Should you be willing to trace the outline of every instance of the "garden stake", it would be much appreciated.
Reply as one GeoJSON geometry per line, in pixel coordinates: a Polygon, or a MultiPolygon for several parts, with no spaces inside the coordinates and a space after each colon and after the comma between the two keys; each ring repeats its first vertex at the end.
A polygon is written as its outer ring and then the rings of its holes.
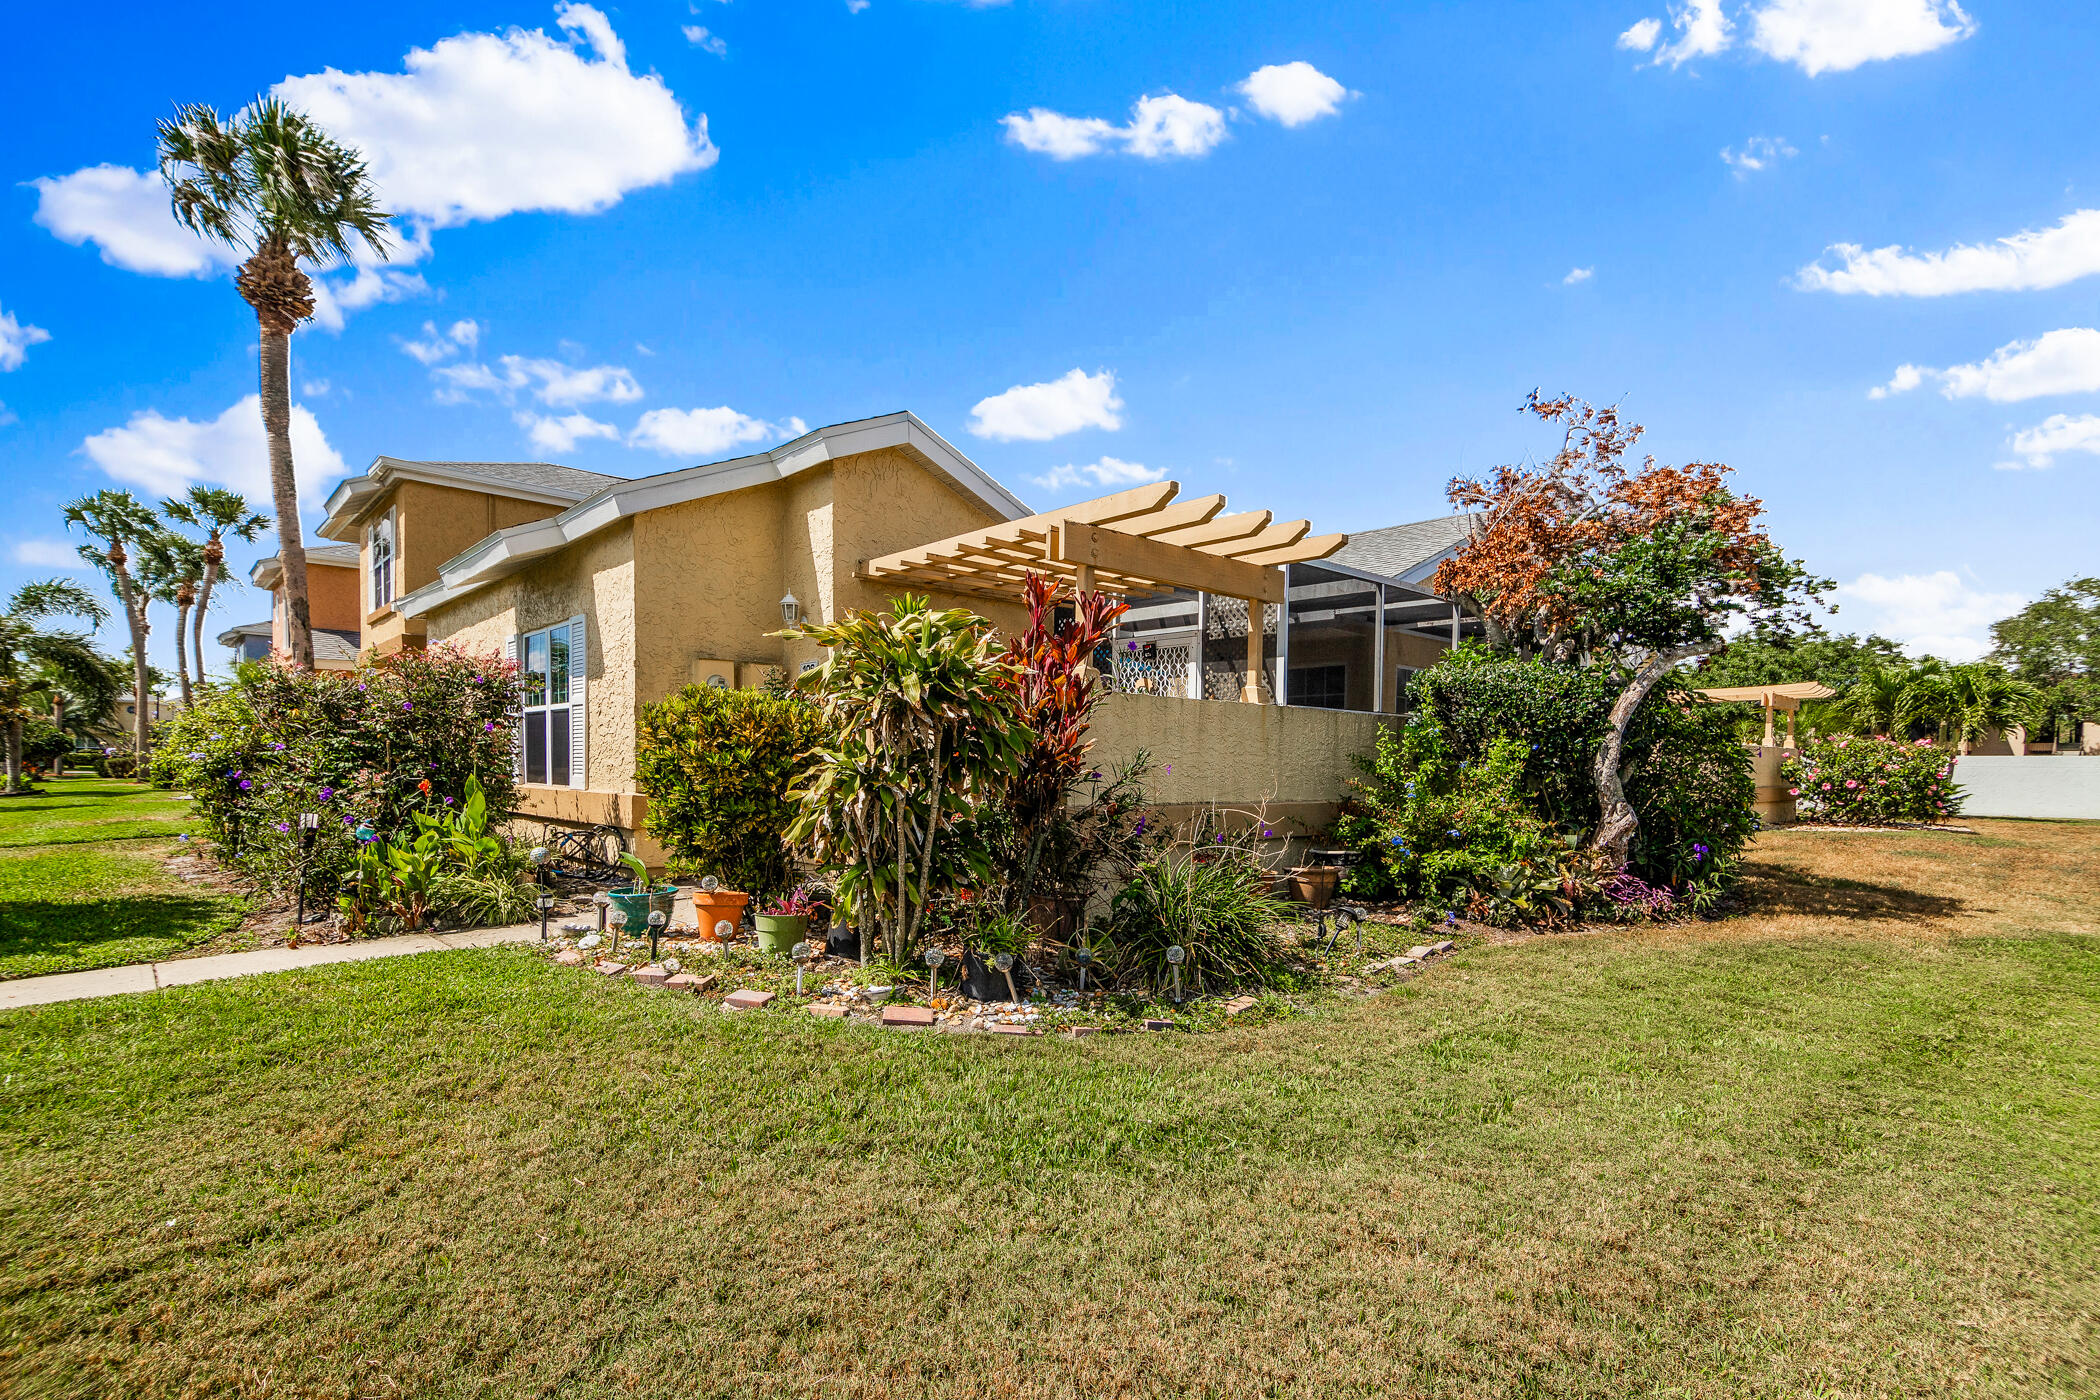
{"type": "Polygon", "coordinates": [[[806,961],[811,952],[811,945],[807,941],[796,943],[791,950],[791,956],[796,962],[796,995],[799,1000],[804,994],[804,976],[806,961]]]}
{"type": "Polygon", "coordinates": [[[1074,959],[1079,968],[1078,979],[1078,987],[1081,994],[1085,992],[1088,969],[1093,957],[1090,948],[1082,947],[1074,951],[1074,959]]]}
{"type": "Polygon", "coordinates": [[[650,911],[647,921],[649,927],[650,949],[650,962],[654,965],[658,960],[658,942],[666,922],[666,917],[663,911],[659,909],[650,911]]]}
{"type": "Polygon", "coordinates": [[[548,939],[548,928],[549,918],[554,902],[553,894],[543,888],[537,897],[536,902],[540,917],[540,939],[544,944],[548,939]]]}
{"type": "Polygon", "coordinates": [[[1011,973],[1014,960],[1013,954],[1001,952],[994,956],[994,966],[1002,972],[1009,988],[1010,1000],[1018,1005],[1019,997],[1011,973]]]}
{"type": "Polygon", "coordinates": [[[597,930],[601,935],[606,932],[608,913],[610,906],[609,896],[602,892],[598,892],[594,897],[597,919],[597,930]]]}
{"type": "Polygon", "coordinates": [[[627,918],[624,911],[614,910],[611,915],[609,921],[612,937],[610,957],[616,961],[618,956],[621,935],[626,926],[627,918]]]}
{"type": "Polygon", "coordinates": [[[300,853],[300,859],[295,917],[295,932],[305,924],[306,873],[317,840],[319,817],[317,813],[301,813],[299,818],[300,830],[298,841],[300,853]]]}
{"type": "Polygon", "coordinates": [[[1182,1002],[1181,965],[1187,955],[1185,949],[1179,945],[1172,945],[1165,952],[1165,956],[1172,969],[1174,990],[1173,999],[1177,1005],[1182,1002]]]}
{"type": "Polygon", "coordinates": [[[936,948],[929,948],[923,955],[924,960],[929,969],[929,998],[938,991],[938,971],[945,959],[944,953],[936,948]]]}

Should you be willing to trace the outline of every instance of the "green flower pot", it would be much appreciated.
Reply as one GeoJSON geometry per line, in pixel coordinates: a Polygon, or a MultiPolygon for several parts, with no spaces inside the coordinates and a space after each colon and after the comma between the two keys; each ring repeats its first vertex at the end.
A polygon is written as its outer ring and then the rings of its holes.
{"type": "Polygon", "coordinates": [[[766,953],[789,954],[796,943],[806,939],[809,921],[807,916],[772,915],[760,914],[754,916],[757,943],[760,950],[766,953]]]}
{"type": "Polygon", "coordinates": [[[667,884],[639,891],[632,886],[615,888],[607,893],[612,906],[627,917],[623,937],[641,939],[649,938],[649,914],[659,910],[664,914],[666,930],[674,914],[677,886],[667,884]]]}

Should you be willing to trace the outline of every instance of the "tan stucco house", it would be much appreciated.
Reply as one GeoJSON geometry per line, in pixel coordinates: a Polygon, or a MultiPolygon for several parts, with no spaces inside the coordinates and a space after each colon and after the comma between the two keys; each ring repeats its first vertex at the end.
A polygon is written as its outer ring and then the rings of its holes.
{"type": "Polygon", "coordinates": [[[620,826],[653,862],[656,853],[640,832],[646,804],[633,779],[639,710],[690,683],[755,686],[770,669],[792,675],[821,662],[822,648],[771,637],[788,620],[829,620],[909,591],[976,610],[1004,629],[1024,620],[1013,586],[1026,566],[1058,569],[1086,584],[1132,591],[1181,557],[1202,589],[1238,588],[1261,604],[1264,623],[1248,646],[1249,603],[1208,591],[1148,592],[1131,616],[1097,729],[1104,758],[1144,746],[1175,765],[1158,795],[1165,802],[1269,800],[1308,830],[1331,816],[1352,756],[1370,747],[1380,712],[1393,712],[1408,666],[1430,663],[1462,625],[1445,601],[1335,559],[1345,536],[1306,537],[1306,521],[1273,525],[1267,511],[1224,516],[1222,496],[1168,503],[1178,488],[1168,482],[1048,516],[1032,516],[1022,501],[909,412],[823,427],[765,452],[628,481],[545,463],[420,462],[384,457],[331,493],[321,535],[359,550],[364,655],[441,642],[513,659],[526,674],[521,817],[620,826]],[[1208,695],[1295,704],[1207,705],[1208,695]],[[1285,697],[1274,694],[1278,668],[1293,677],[1285,697]],[[1110,552],[1079,560],[1078,543],[1110,552]]]}

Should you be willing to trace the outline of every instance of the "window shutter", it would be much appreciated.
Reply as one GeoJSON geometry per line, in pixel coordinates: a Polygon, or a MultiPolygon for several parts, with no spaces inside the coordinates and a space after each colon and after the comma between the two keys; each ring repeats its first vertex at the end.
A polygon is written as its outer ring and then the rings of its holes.
{"type": "MultiPolygon", "coordinates": [[[[514,707],[512,713],[514,721],[512,744],[513,781],[522,783],[524,779],[523,725],[521,709],[514,707]]],[[[520,638],[512,633],[505,641],[505,658],[515,678],[520,658],[520,638]]],[[[522,689],[517,692],[522,697],[522,689]]]]}
{"type": "Polygon", "coordinates": [[[587,716],[587,665],[586,622],[584,616],[576,615],[569,620],[570,640],[570,770],[572,787],[581,789],[589,787],[586,742],[587,716]]]}

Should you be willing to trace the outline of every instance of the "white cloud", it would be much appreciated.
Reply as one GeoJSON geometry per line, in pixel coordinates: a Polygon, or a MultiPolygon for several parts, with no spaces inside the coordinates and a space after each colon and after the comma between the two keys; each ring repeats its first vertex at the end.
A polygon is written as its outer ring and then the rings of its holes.
{"type": "Polygon", "coordinates": [[[1283,64],[1262,66],[1237,86],[1257,112],[1288,127],[1295,127],[1337,112],[1348,91],[1342,84],[1302,60],[1283,64]]]}
{"type": "Polygon", "coordinates": [[[1925,368],[1911,364],[1905,364],[1898,367],[1888,384],[1869,389],[1869,399],[1882,399],[1894,394],[1906,393],[1918,387],[1928,372],[1925,368]]]}
{"type": "Polygon", "coordinates": [[[1915,388],[1928,377],[1938,380],[1942,395],[1950,399],[1980,397],[1996,402],[2017,402],[2043,396],[2100,392],[2100,329],[2068,328],[2048,332],[2037,340],[2010,342],[1979,362],[1938,369],[1912,365],[1900,366],[1888,386],[1869,395],[1878,398],[1915,388]]]}
{"type": "Polygon", "coordinates": [[[521,412],[515,415],[518,424],[527,428],[529,438],[534,447],[550,453],[563,454],[572,451],[578,441],[588,438],[600,438],[618,441],[620,435],[617,428],[579,412],[560,417],[538,415],[528,412],[521,412]]]}
{"type": "Polygon", "coordinates": [[[682,27],[682,33],[689,43],[706,52],[719,57],[727,55],[727,43],[719,36],[714,34],[704,26],[696,25],[688,25],[682,27]]]}
{"type": "MultiPolygon", "coordinates": [[[[1750,47],[1769,58],[1795,64],[1810,76],[1851,70],[1865,63],[1926,53],[1975,34],[1976,25],[1955,0],[1757,0],[1739,11],[1740,20],[1748,26],[1750,47]]],[[[1657,49],[1663,26],[1657,18],[1644,18],[1619,34],[1617,48],[1654,55],[1653,64],[1679,65],[1691,59],[1717,55],[1734,47],[1737,26],[1723,11],[1721,0],[1687,0],[1669,11],[1679,37],[1657,49]]]]}
{"type": "MultiPolygon", "coordinates": [[[[555,13],[566,40],[537,29],[462,33],[407,53],[401,73],[324,71],[285,79],[272,90],[366,157],[381,203],[408,226],[393,242],[394,268],[361,253],[344,278],[315,279],[316,324],[338,330],[349,310],[426,293],[424,279],[401,269],[429,255],[431,231],[528,210],[589,214],[610,207],[627,194],[712,165],[717,158],[704,115],[691,122],[660,76],[631,73],[620,41],[602,13],[586,4],[563,4],[555,13]]],[[[159,174],[105,164],[31,182],[40,193],[35,221],[69,244],[96,243],[104,262],[136,272],[164,276],[212,276],[236,266],[237,253],[193,235],[174,221],[159,174]]]]}
{"type": "Polygon", "coordinates": [[[1097,462],[1083,465],[1069,464],[1053,468],[1044,475],[1032,479],[1046,490],[1063,490],[1082,485],[1098,487],[1124,487],[1162,480],[1167,474],[1165,469],[1155,469],[1103,455],[1097,462]]]}
{"type": "Polygon", "coordinates": [[[1594,275],[1594,266],[1586,267],[1578,266],[1573,268],[1562,278],[1563,285],[1576,285],[1591,280],[1594,275]]]}
{"type": "Polygon", "coordinates": [[[968,427],[973,435],[1001,441],[1046,441],[1093,426],[1112,431],[1120,428],[1123,403],[1115,394],[1115,375],[1106,369],[1091,376],[1076,367],[1057,380],[1015,387],[975,404],[968,427]]]}
{"type": "Polygon", "coordinates": [[[61,540],[41,539],[28,539],[15,542],[11,555],[17,565],[35,568],[79,569],[87,566],[78,554],[76,545],[61,540]]]}
{"type": "Polygon", "coordinates": [[[1733,42],[1733,27],[1722,11],[1719,0],[1686,0],[1685,4],[1669,11],[1679,37],[1655,50],[1654,64],[1668,63],[1674,67],[1696,58],[1716,55],[1728,49],[1733,42]]]}
{"type": "MultiPolygon", "coordinates": [[[[249,395],[209,422],[165,418],[156,409],[135,413],[125,426],[106,429],[85,439],[81,450],[109,476],[160,495],[177,495],[198,481],[232,487],[266,507],[271,495],[267,445],[257,396],[249,395]]],[[[302,405],[292,406],[290,428],[300,499],[309,504],[320,501],[325,484],[348,474],[343,460],[328,442],[313,413],[302,405]]]]}
{"type": "Polygon", "coordinates": [[[2081,415],[2055,414],[2036,426],[2016,433],[2010,449],[2024,458],[2024,462],[2003,462],[1996,465],[2009,469],[2046,469],[2054,465],[2056,455],[2064,453],[2079,453],[2100,456],[2100,415],[2081,415]]]}
{"type": "Polygon", "coordinates": [[[1848,629],[1879,632],[1903,644],[1912,654],[1937,656],[1953,661],[1974,660],[1988,650],[1990,624],[2019,610],[2028,601],[2019,594],[1986,592],[1972,587],[1951,570],[1887,577],[1868,572],[1836,589],[1836,600],[1843,608],[1848,629]]]}
{"type": "Polygon", "coordinates": [[[1798,151],[1783,138],[1760,136],[1749,137],[1740,149],[1723,148],[1719,157],[1733,169],[1738,178],[1746,178],[1749,173],[1764,170],[1781,160],[1798,155],[1798,151]]]}
{"type": "Polygon", "coordinates": [[[630,72],[623,45],[601,11],[573,2],[557,7],[557,22],[574,40],[555,39],[539,29],[457,35],[407,53],[402,73],[344,73],[333,69],[283,81],[272,91],[308,113],[333,135],[365,153],[386,206],[428,228],[446,228],[523,211],[591,213],[606,209],[634,190],[668,183],[680,174],[707,168],[718,159],[703,115],[691,124],[661,77],[630,72]]]}
{"type": "Polygon", "coordinates": [[[1644,53],[1651,51],[1659,39],[1661,26],[1660,19],[1649,17],[1638,21],[1620,34],[1616,43],[1618,49],[1644,53]]]}
{"type": "Polygon", "coordinates": [[[1750,46],[1773,59],[1794,63],[1810,76],[1851,70],[1865,63],[1922,54],[1969,37],[1978,27],[1955,0],[1769,0],[1750,15],[1750,46]]]}
{"type": "Polygon", "coordinates": [[[312,397],[326,397],[331,391],[331,381],[324,379],[310,379],[301,381],[300,392],[303,396],[312,397]]]}
{"type": "MultiPolygon", "coordinates": [[[[522,391],[549,406],[571,407],[594,402],[624,403],[639,400],[644,393],[629,369],[610,365],[575,367],[550,359],[505,355],[498,358],[499,370],[480,362],[437,364],[431,376],[440,382],[439,402],[466,402],[475,392],[486,392],[508,404],[522,391]]],[[[403,346],[412,354],[419,354],[413,344],[403,346]]]]}
{"type": "Polygon", "coordinates": [[[20,367],[25,362],[27,347],[51,340],[49,332],[37,326],[21,324],[12,313],[0,309],[0,371],[11,371],[20,367]]]}
{"type": "Polygon", "coordinates": [[[1812,263],[1796,274],[1796,285],[1802,289],[1877,296],[1938,296],[1964,292],[2049,289],[2100,272],[2100,209],[2086,209],[2069,214],[2053,228],[2020,232],[1985,244],[1960,244],[1943,252],[1917,253],[1896,244],[1870,251],[1857,244],[1838,243],[1825,251],[1841,260],[1835,269],[1812,263]]]}
{"type": "Polygon", "coordinates": [[[1073,118],[1045,108],[1031,108],[1027,114],[1011,114],[1001,119],[1010,140],[1025,149],[1066,161],[1116,147],[1145,159],[1201,156],[1225,140],[1225,115],[1219,109],[1170,94],[1139,99],[1133,106],[1131,122],[1120,127],[1098,118],[1073,118]]]}
{"type": "Polygon", "coordinates": [[[428,367],[478,345],[480,326],[472,320],[460,320],[441,331],[432,320],[423,324],[423,339],[398,341],[403,351],[428,367]]]}
{"type": "Polygon", "coordinates": [[[807,429],[798,418],[776,426],[724,406],[684,410],[669,408],[651,410],[642,414],[628,438],[629,445],[645,447],[668,455],[707,458],[724,456],[739,446],[760,442],[775,436],[788,437],[799,436],[807,429]]]}

